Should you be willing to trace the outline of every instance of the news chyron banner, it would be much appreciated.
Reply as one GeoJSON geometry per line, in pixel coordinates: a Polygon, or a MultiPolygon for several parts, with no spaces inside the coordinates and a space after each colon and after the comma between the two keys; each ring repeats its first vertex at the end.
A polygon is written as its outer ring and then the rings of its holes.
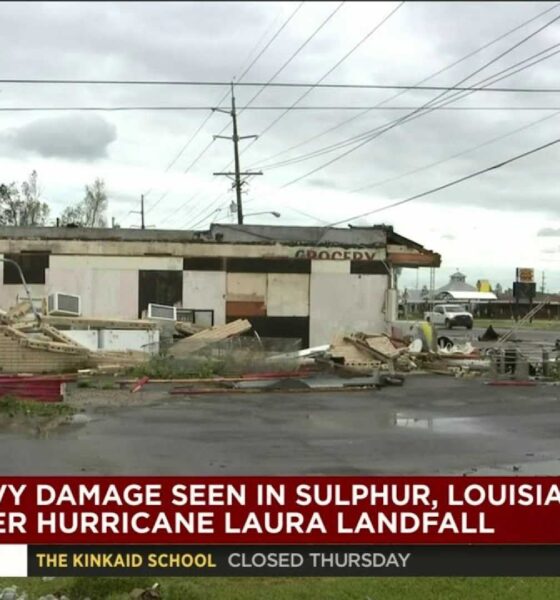
{"type": "Polygon", "coordinates": [[[381,576],[452,575],[463,576],[560,575],[560,477],[80,477],[0,478],[0,576],[312,576],[381,576]]]}

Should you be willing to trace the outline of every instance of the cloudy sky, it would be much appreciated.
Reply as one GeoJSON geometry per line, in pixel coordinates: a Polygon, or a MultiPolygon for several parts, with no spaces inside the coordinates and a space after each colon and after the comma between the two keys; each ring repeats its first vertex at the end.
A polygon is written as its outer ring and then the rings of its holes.
{"type": "MultiPolygon", "coordinates": [[[[560,4],[537,2],[372,2],[8,3],[0,3],[1,32],[0,79],[95,79],[266,83],[418,85],[525,88],[560,88],[560,4]]],[[[457,93],[428,90],[237,86],[240,135],[260,134],[258,141],[241,141],[243,169],[262,169],[265,174],[251,179],[244,198],[246,214],[278,210],[280,219],[268,214],[247,216],[247,222],[317,225],[342,221],[432,189],[559,138],[560,93],[490,92],[457,93]],[[446,108],[410,113],[429,102],[446,108]]],[[[213,134],[231,135],[231,118],[209,108],[229,106],[230,97],[226,86],[50,84],[0,82],[0,182],[21,182],[34,168],[53,218],[83,195],[83,187],[98,177],[105,179],[110,197],[110,214],[123,226],[137,225],[140,194],[146,194],[147,225],[166,228],[206,227],[210,222],[233,222],[229,207],[234,197],[228,180],[212,173],[231,169],[232,142],[212,139],[213,134]],[[12,111],[32,107],[179,107],[183,110],[93,111],[12,111]]],[[[440,286],[457,267],[473,282],[483,277],[510,286],[516,266],[534,267],[539,278],[545,271],[548,292],[560,290],[559,144],[489,173],[407,204],[350,220],[356,224],[391,223],[397,231],[443,254],[437,282],[440,286]]],[[[405,275],[405,285],[416,286],[416,272],[405,275]]],[[[428,283],[428,271],[419,270],[418,284],[428,283]]]]}

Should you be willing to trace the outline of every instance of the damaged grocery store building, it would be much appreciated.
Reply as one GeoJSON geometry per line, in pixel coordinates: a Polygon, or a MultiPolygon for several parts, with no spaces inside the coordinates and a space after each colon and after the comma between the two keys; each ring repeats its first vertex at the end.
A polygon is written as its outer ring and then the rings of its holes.
{"type": "MultiPolygon", "coordinates": [[[[439,267],[441,256],[398,234],[389,226],[335,228],[315,227],[213,224],[207,231],[100,229],[49,227],[0,227],[0,257],[17,261],[21,267],[33,298],[43,298],[53,294],[78,296],[81,316],[122,319],[140,318],[150,303],[179,307],[192,312],[196,321],[206,326],[223,324],[239,318],[247,318],[261,337],[300,338],[304,347],[327,343],[334,334],[350,331],[382,332],[388,330],[388,324],[397,319],[397,293],[395,287],[395,268],[400,267],[439,267]]],[[[10,262],[0,262],[0,308],[6,309],[24,298],[25,294],[17,269],[10,262]]]]}

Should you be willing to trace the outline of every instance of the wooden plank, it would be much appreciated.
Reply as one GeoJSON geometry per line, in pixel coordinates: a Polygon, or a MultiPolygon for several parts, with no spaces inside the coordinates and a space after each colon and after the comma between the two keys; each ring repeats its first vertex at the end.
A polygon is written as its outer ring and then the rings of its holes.
{"type": "Polygon", "coordinates": [[[180,333],[191,336],[204,330],[205,328],[201,326],[192,323],[181,321],[177,321],[175,324],[175,329],[180,333]]]}
{"type": "Polygon", "coordinates": [[[70,354],[74,354],[87,355],[87,349],[57,342],[48,342],[26,338],[20,341],[20,344],[29,348],[39,349],[51,352],[56,352],[70,354]]]}
{"type": "Polygon", "coordinates": [[[34,320],[32,321],[20,321],[9,324],[13,329],[24,332],[29,331],[37,330],[38,326],[37,322],[34,320]]]}
{"type": "Polygon", "coordinates": [[[231,337],[239,335],[251,329],[251,324],[248,320],[239,319],[225,325],[221,325],[206,329],[196,334],[178,341],[171,348],[169,354],[174,357],[180,357],[188,355],[199,350],[207,345],[221,341],[231,337]]]}
{"type": "Polygon", "coordinates": [[[8,310],[6,316],[9,321],[13,321],[18,319],[22,317],[31,311],[32,307],[30,302],[26,300],[19,303],[8,310]]]}
{"type": "Polygon", "coordinates": [[[86,347],[67,336],[55,328],[47,324],[43,324],[39,327],[40,331],[44,333],[49,337],[56,342],[62,343],[67,345],[74,346],[83,350],[90,350],[86,348],[86,347]]]}

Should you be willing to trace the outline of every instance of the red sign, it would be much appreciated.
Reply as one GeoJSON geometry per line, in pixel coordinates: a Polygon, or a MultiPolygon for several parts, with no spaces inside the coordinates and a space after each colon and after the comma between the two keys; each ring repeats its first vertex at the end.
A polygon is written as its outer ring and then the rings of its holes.
{"type": "Polygon", "coordinates": [[[473,543],[560,544],[560,478],[554,477],[472,477],[140,477],[41,477],[35,478],[0,478],[0,543],[175,544],[309,544],[458,544],[473,543]]]}

